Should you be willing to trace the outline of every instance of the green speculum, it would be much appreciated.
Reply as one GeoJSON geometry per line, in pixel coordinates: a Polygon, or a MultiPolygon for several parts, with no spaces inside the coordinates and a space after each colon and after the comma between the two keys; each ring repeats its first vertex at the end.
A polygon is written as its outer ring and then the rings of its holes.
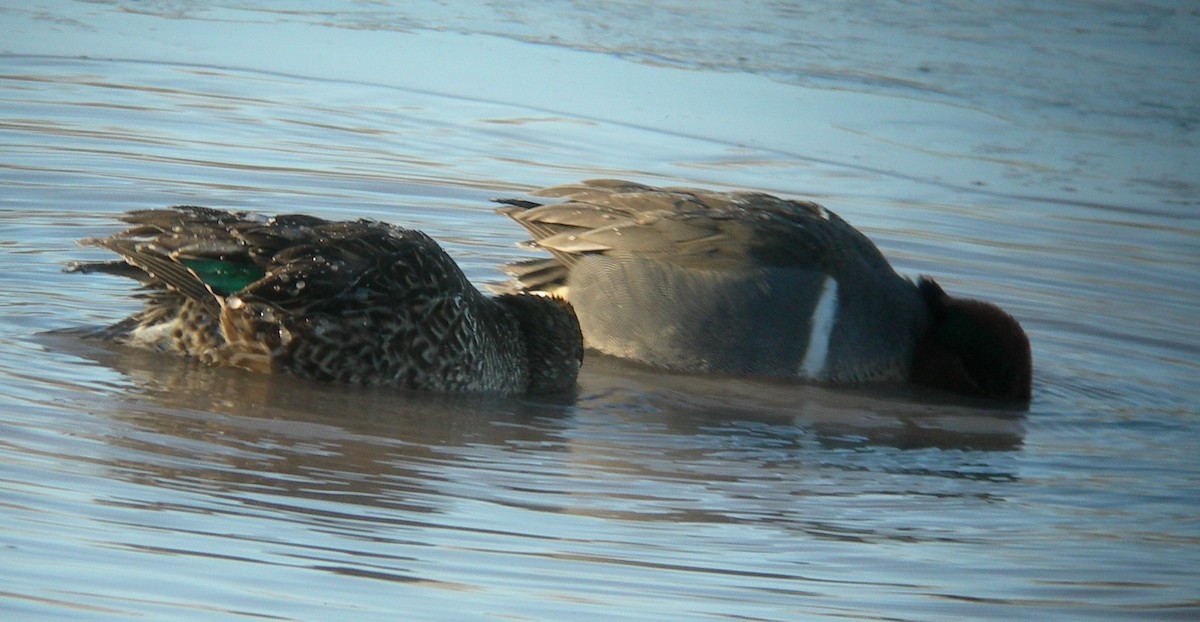
{"type": "Polygon", "coordinates": [[[181,262],[198,275],[203,282],[219,295],[224,296],[240,291],[255,281],[265,276],[265,272],[260,268],[252,264],[234,263],[219,260],[205,259],[185,259],[181,262]]]}

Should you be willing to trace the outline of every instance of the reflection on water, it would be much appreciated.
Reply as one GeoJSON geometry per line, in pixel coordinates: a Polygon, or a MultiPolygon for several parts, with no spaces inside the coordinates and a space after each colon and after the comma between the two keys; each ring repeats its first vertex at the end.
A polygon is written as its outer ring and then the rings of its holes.
{"type": "MultiPolygon", "coordinates": [[[[265,599],[247,610],[302,616],[304,597],[284,606],[282,592],[335,577],[381,583],[376,591],[418,598],[431,612],[464,594],[467,607],[484,607],[499,588],[569,600],[571,606],[550,607],[551,616],[610,608],[605,593],[634,594],[648,581],[669,592],[720,594],[719,602],[701,598],[696,605],[721,616],[750,609],[787,617],[801,598],[806,612],[835,611],[840,600],[866,597],[867,608],[898,602],[933,614],[925,593],[933,587],[969,597],[971,580],[960,586],[927,558],[924,547],[952,556],[998,543],[1031,527],[1020,486],[1031,476],[1018,457],[1025,436],[1023,414],[922,401],[890,390],[855,392],[725,379],[689,382],[598,357],[587,361],[577,398],[563,402],[420,394],[315,383],[199,365],[177,357],[102,345],[62,332],[39,336],[37,342],[82,369],[90,362],[119,374],[121,390],[105,398],[68,391],[64,411],[81,410],[69,419],[92,423],[69,434],[89,448],[68,457],[47,446],[44,458],[67,461],[56,480],[69,508],[71,481],[95,483],[86,511],[69,522],[64,543],[101,539],[105,554],[85,557],[79,572],[110,558],[140,569],[161,559],[230,578],[187,588],[152,583],[163,602],[148,609],[138,591],[93,580],[89,589],[56,595],[110,613],[237,610],[204,608],[206,600],[228,603],[245,598],[248,584],[265,599]]],[[[12,498],[19,513],[50,518],[50,506],[19,494],[12,498]]],[[[1048,581],[1064,568],[1042,561],[1023,570],[1048,581]]],[[[20,434],[5,452],[22,447],[22,464],[35,454],[20,434]]],[[[1080,585],[1047,590],[1047,607],[1080,585]]],[[[1029,606],[1028,601],[1001,599],[991,606],[1029,606]]],[[[500,611],[528,611],[502,598],[500,611]]],[[[22,542],[23,559],[38,548],[22,542]]],[[[389,609],[381,603],[365,610],[377,614],[389,609]]]]}
{"type": "MultiPolygon", "coordinates": [[[[102,439],[114,452],[102,465],[112,477],[153,488],[215,494],[229,502],[295,513],[301,522],[355,512],[344,505],[407,513],[438,514],[463,497],[532,512],[643,522],[764,524],[817,537],[866,541],[921,541],[921,533],[843,526],[796,511],[798,498],[812,505],[825,495],[842,496],[847,483],[876,472],[920,483],[921,494],[956,496],[986,494],[959,489],[959,480],[1001,485],[1019,479],[1010,460],[982,460],[973,451],[1010,451],[1021,446],[1021,415],[823,389],[725,379],[656,378],[653,373],[599,357],[588,360],[578,398],[561,404],[542,400],[426,394],[318,383],[203,366],[180,358],[90,342],[65,332],[40,337],[47,346],[111,366],[132,382],[124,399],[90,412],[121,425],[122,433],[102,439]],[[874,452],[944,450],[914,461],[869,458],[874,452]]],[[[917,491],[881,487],[874,494],[901,499],[917,491]]]]}
{"type": "MultiPolygon", "coordinates": [[[[113,369],[131,381],[129,411],[113,412],[112,417],[167,435],[186,438],[198,429],[186,422],[194,420],[206,438],[214,431],[214,415],[226,417],[236,427],[219,429],[220,444],[236,449],[262,446],[254,434],[297,434],[323,447],[318,455],[296,450],[311,446],[302,440],[265,443],[290,455],[298,452],[306,460],[328,458],[346,471],[369,472],[382,465],[380,454],[420,462],[434,459],[430,446],[445,451],[464,446],[513,446],[568,452],[585,463],[588,453],[632,454],[620,460],[623,470],[665,457],[668,463],[716,464],[765,451],[872,448],[1010,451],[1021,447],[1022,413],[932,403],[928,396],[905,397],[909,389],[837,389],[737,379],[670,376],[601,356],[589,357],[576,398],[508,399],[485,396],[429,394],[309,382],[285,376],[265,376],[231,369],[211,368],[177,357],[93,342],[70,331],[42,335],[39,340],[50,348],[88,358],[113,369]],[[586,441],[566,434],[569,430],[603,423],[603,433],[586,441]],[[605,442],[604,452],[588,445],[605,442]]],[[[227,469],[233,472],[255,472],[266,465],[237,462],[227,469]]],[[[170,439],[154,453],[169,453],[180,444],[170,439]]],[[[986,474],[946,472],[945,477],[990,477],[986,474]]],[[[1010,473],[995,473],[998,482],[1015,477],[1010,473]]]]}

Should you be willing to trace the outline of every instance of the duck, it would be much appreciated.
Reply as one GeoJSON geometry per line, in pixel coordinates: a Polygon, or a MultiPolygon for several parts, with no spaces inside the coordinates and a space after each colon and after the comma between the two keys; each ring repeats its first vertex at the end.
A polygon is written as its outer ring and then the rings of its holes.
{"type": "Polygon", "coordinates": [[[655,187],[622,180],[597,179],[536,190],[525,198],[501,198],[497,211],[520,223],[533,239],[524,243],[551,256],[506,264],[512,290],[561,296],[569,301],[578,316],[586,348],[670,371],[795,379],[830,384],[854,384],[881,381],[909,383],[961,395],[1013,402],[1030,400],[1032,365],[1029,340],[1017,320],[992,303],[949,296],[933,278],[923,275],[914,280],[898,275],[874,243],[835,213],[816,202],[781,198],[760,192],[723,192],[681,187],[655,187]]]}
{"type": "Polygon", "coordinates": [[[120,218],[130,227],[111,236],[80,240],[83,245],[100,247],[118,254],[119,260],[72,263],[67,271],[125,276],[142,283],[143,310],[98,332],[98,337],[118,343],[179,354],[211,365],[235,367],[268,374],[284,373],[317,380],[455,393],[492,393],[500,395],[539,395],[569,392],[575,385],[583,354],[582,335],[574,312],[565,299],[524,293],[488,296],[476,289],[449,255],[427,234],[373,220],[333,221],[302,214],[267,216],[195,206],[131,211],[120,218]]]}

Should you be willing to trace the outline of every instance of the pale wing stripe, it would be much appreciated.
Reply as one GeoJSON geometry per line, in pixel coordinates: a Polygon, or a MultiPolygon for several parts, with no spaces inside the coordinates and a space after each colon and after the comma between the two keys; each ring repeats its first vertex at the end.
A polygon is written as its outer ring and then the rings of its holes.
{"type": "Polygon", "coordinates": [[[830,340],[836,319],[838,296],[838,282],[830,275],[824,281],[819,299],[814,309],[810,322],[811,330],[806,351],[800,367],[800,377],[816,379],[821,378],[826,365],[830,340]]]}

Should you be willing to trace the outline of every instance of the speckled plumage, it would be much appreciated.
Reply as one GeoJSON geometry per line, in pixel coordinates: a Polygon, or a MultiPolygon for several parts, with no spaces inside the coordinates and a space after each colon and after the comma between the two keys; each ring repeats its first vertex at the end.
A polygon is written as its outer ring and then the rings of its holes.
{"type": "Polygon", "coordinates": [[[212,364],[359,384],[385,384],[424,390],[510,394],[559,392],[573,387],[583,353],[578,324],[569,305],[560,299],[522,294],[487,297],[472,286],[452,259],[426,234],[370,220],[334,222],[304,215],[265,217],[184,205],[171,209],[136,211],[123,217],[132,227],[111,237],[83,241],[118,253],[125,262],[84,263],[71,266],[73,271],[110,273],[136,278],[146,286],[146,309],[104,331],[106,337],[125,343],[181,353],[212,364]]]}
{"type": "Polygon", "coordinates": [[[535,191],[536,200],[502,199],[500,210],[530,231],[533,245],[549,252],[553,257],[508,265],[520,291],[553,292],[570,300],[578,315],[586,345],[602,352],[668,369],[809,379],[830,382],[909,379],[970,394],[1029,399],[1029,343],[1016,321],[993,305],[950,298],[927,276],[915,282],[898,275],[870,240],[834,213],[813,202],[783,199],[756,192],[719,192],[690,188],[657,188],[620,180],[592,180],[535,191]]]}

